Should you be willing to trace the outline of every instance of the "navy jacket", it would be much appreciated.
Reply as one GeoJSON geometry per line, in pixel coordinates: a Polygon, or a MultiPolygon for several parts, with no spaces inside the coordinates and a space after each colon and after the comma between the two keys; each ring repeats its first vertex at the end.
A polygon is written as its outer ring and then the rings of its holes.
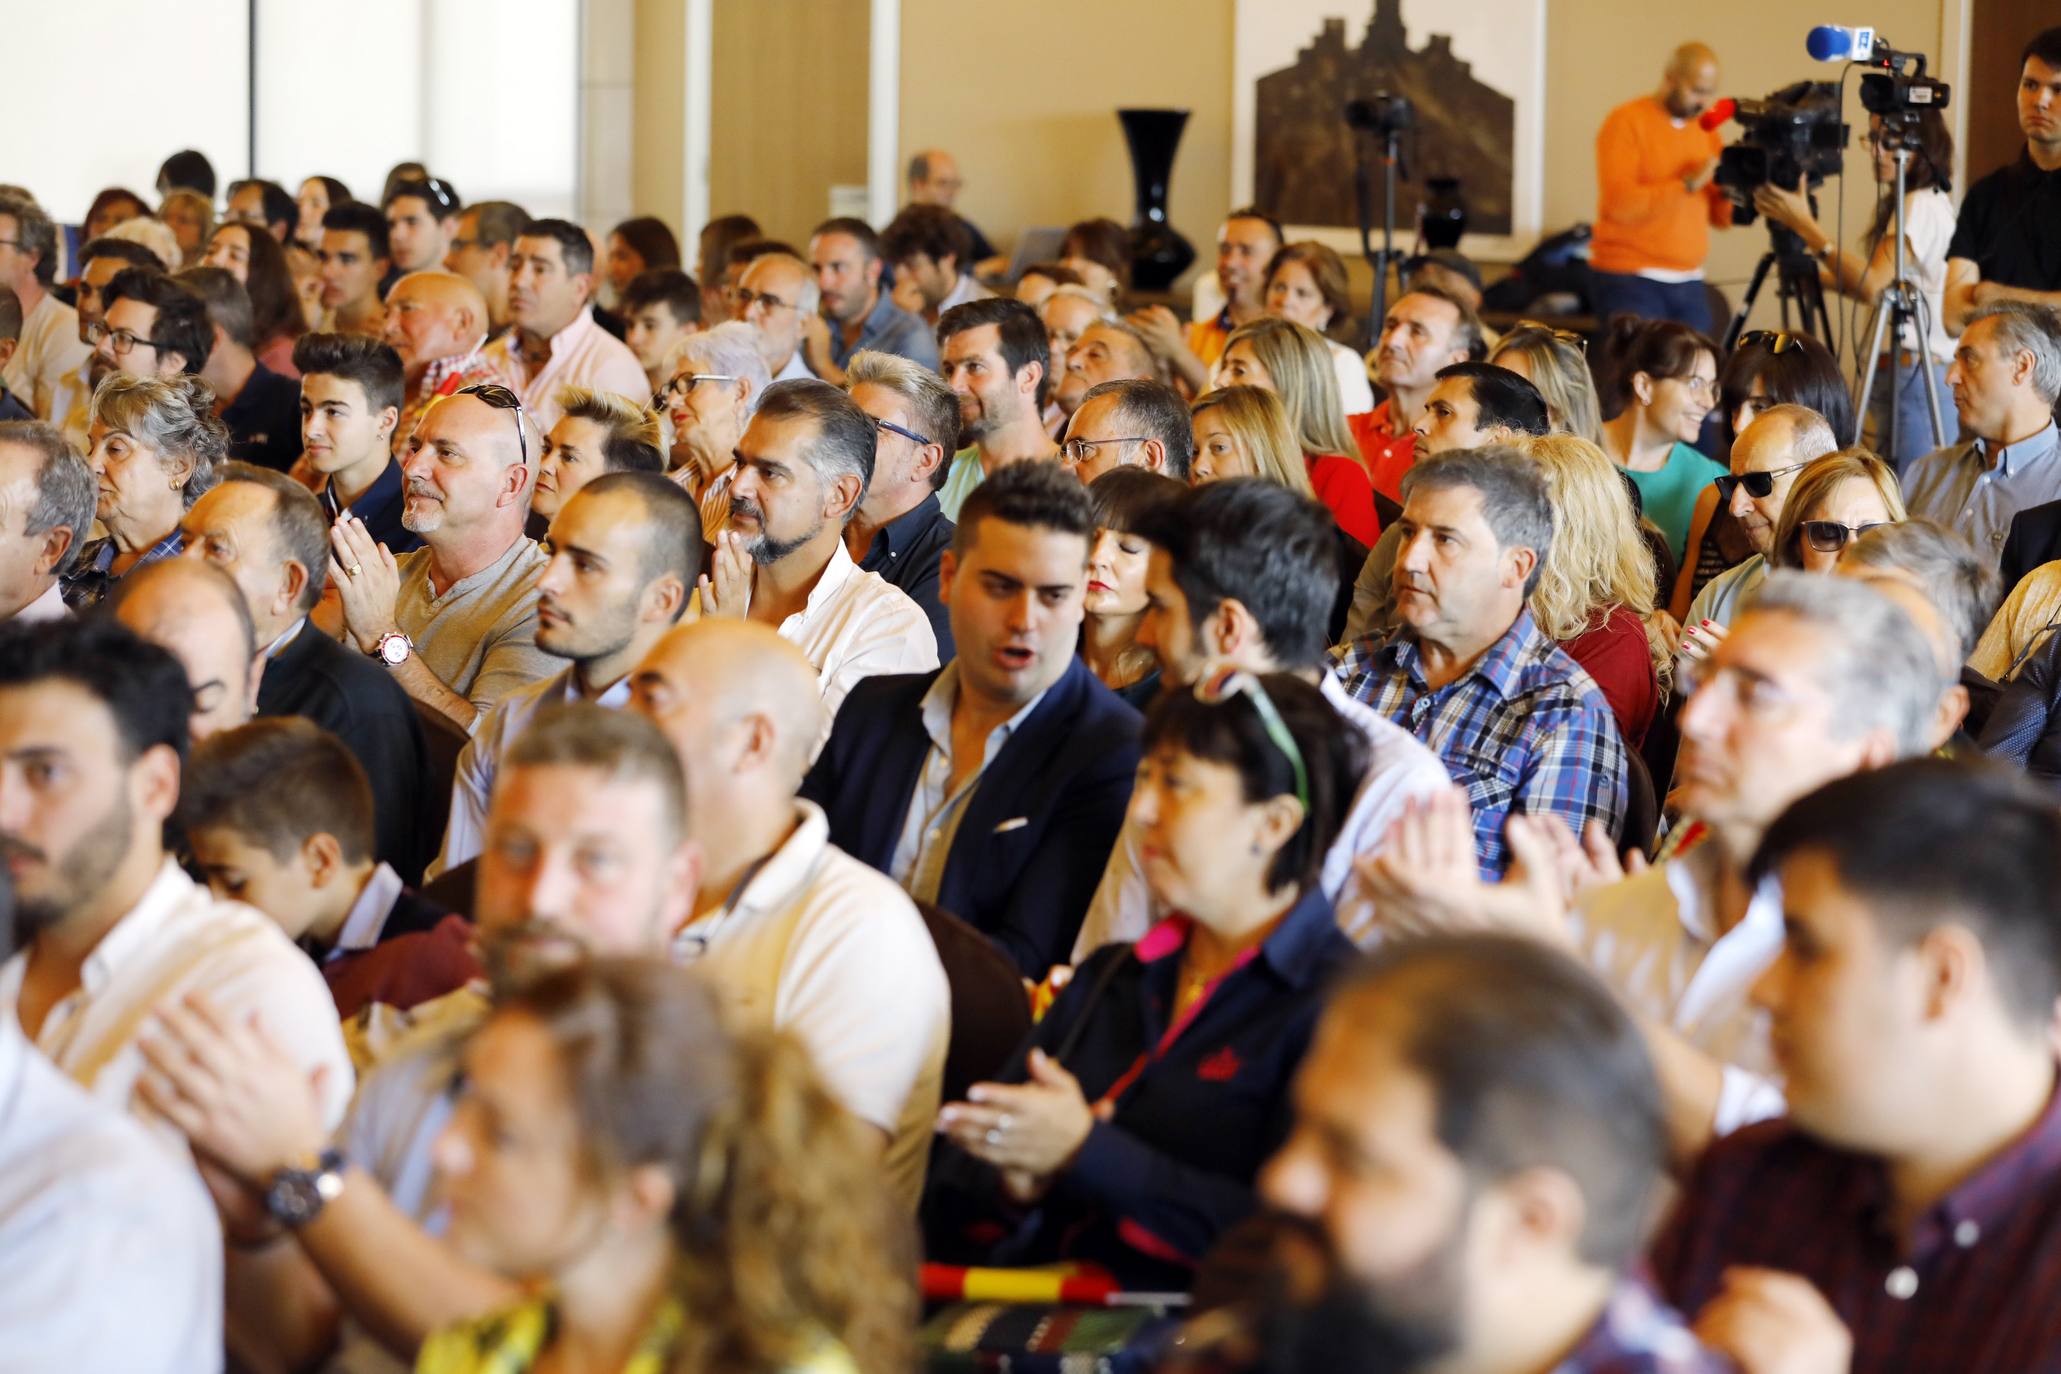
{"type": "Polygon", "coordinates": [[[940,1138],[921,1210],[928,1258],[948,1263],[1042,1264],[1064,1259],[1100,1263],[1132,1290],[1186,1290],[1196,1264],[1222,1233],[1255,1210],[1255,1174],[1288,1133],[1290,1084],[1310,1042],[1329,981],[1357,957],[1320,888],[1305,893],[1253,956],[1226,974],[1174,1035],[1173,1010],[1186,918],[1169,917],[1134,945],[1108,945],[1089,956],[997,1082],[1025,1082],[1028,1051],[1034,1047],[1059,1057],[1092,1105],[1108,1095],[1115,1105],[1035,1208],[1017,1208],[1006,1198],[992,1169],[940,1138]]]}
{"type": "MultiPolygon", "coordinates": [[[[1141,717],[1100,683],[1077,656],[986,769],[968,803],[943,870],[935,904],[992,938],[1033,980],[1067,958],[1121,827],[1139,762],[1141,717]]],[[[921,719],[921,700],[942,670],[924,674],[875,676],[857,683],[843,704],[828,742],[803,785],[802,794],[826,810],[833,844],[887,873],[931,743],[921,719]]]]}

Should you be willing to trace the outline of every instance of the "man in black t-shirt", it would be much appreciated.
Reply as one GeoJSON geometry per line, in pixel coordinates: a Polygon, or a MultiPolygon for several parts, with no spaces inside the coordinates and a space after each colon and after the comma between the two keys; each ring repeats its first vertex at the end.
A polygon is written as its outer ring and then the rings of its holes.
{"type": "Polygon", "coordinates": [[[1977,181],[1967,193],[1949,250],[1942,311],[1946,331],[1958,335],[1975,309],[1995,302],[2016,300],[2061,308],[2061,189],[2061,26],[2039,32],[2025,47],[2017,93],[2017,114],[2028,144],[2018,160],[1977,181]]]}

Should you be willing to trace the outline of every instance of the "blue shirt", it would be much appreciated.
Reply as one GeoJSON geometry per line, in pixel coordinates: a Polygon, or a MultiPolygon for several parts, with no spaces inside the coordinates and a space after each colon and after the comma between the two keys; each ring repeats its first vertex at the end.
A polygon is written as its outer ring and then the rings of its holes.
{"type": "Polygon", "coordinates": [[[2014,444],[1999,447],[1981,439],[1937,450],[1915,461],[1904,478],[1905,502],[1911,518],[1927,518],[1960,533],[1993,566],[1999,561],[2015,515],[2022,510],[2061,499],[2061,450],[2057,450],[2057,427],[2050,421],[2043,429],[2014,444]]]}
{"type": "Polygon", "coordinates": [[[325,489],[321,495],[324,508],[333,523],[347,513],[362,521],[370,535],[396,556],[419,549],[423,543],[419,535],[406,529],[402,522],[405,490],[401,464],[391,460],[372,486],[347,508],[340,507],[332,486],[325,489]]]}
{"type": "Polygon", "coordinates": [[[845,345],[842,325],[833,319],[829,333],[833,360],[840,369],[846,367],[852,354],[867,349],[896,354],[934,370],[939,367],[940,357],[937,341],[931,328],[920,318],[895,306],[886,291],[882,288],[878,293],[875,305],[866,317],[856,342],[845,345]]]}
{"type": "Polygon", "coordinates": [[[1436,753],[1455,782],[1467,789],[1482,873],[1493,880],[1509,863],[1503,827],[1511,813],[1560,815],[1578,836],[1589,819],[1600,820],[1615,837],[1628,805],[1627,757],[1608,704],[1590,676],[1541,632],[1526,609],[1503,636],[1457,679],[1433,691],[1423,677],[1420,648],[1406,630],[1384,641],[1368,635],[1335,649],[1336,669],[1348,692],[1411,732],[1436,753]]]}

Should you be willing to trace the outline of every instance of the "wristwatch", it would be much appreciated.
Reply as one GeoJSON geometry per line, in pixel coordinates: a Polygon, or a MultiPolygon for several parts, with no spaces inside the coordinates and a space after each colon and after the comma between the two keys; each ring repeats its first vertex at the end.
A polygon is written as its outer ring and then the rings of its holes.
{"type": "Polygon", "coordinates": [[[335,1148],[325,1148],[305,1167],[285,1167],[274,1174],[264,1193],[264,1206],[270,1216],[288,1229],[298,1229],[314,1219],[328,1202],[340,1194],[343,1186],[343,1157],[335,1148]]]}
{"type": "Polygon", "coordinates": [[[403,632],[396,630],[383,634],[376,643],[371,655],[391,667],[399,665],[407,660],[415,650],[411,639],[403,632]]]}

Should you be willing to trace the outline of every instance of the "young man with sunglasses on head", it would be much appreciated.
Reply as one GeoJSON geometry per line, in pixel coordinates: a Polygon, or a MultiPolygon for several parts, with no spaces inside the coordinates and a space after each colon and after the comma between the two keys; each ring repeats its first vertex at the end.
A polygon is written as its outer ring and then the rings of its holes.
{"type": "Polygon", "coordinates": [[[441,268],[455,238],[462,204],[453,187],[437,178],[420,181],[404,181],[395,187],[382,206],[388,227],[390,260],[394,272],[407,273],[441,268]]]}

